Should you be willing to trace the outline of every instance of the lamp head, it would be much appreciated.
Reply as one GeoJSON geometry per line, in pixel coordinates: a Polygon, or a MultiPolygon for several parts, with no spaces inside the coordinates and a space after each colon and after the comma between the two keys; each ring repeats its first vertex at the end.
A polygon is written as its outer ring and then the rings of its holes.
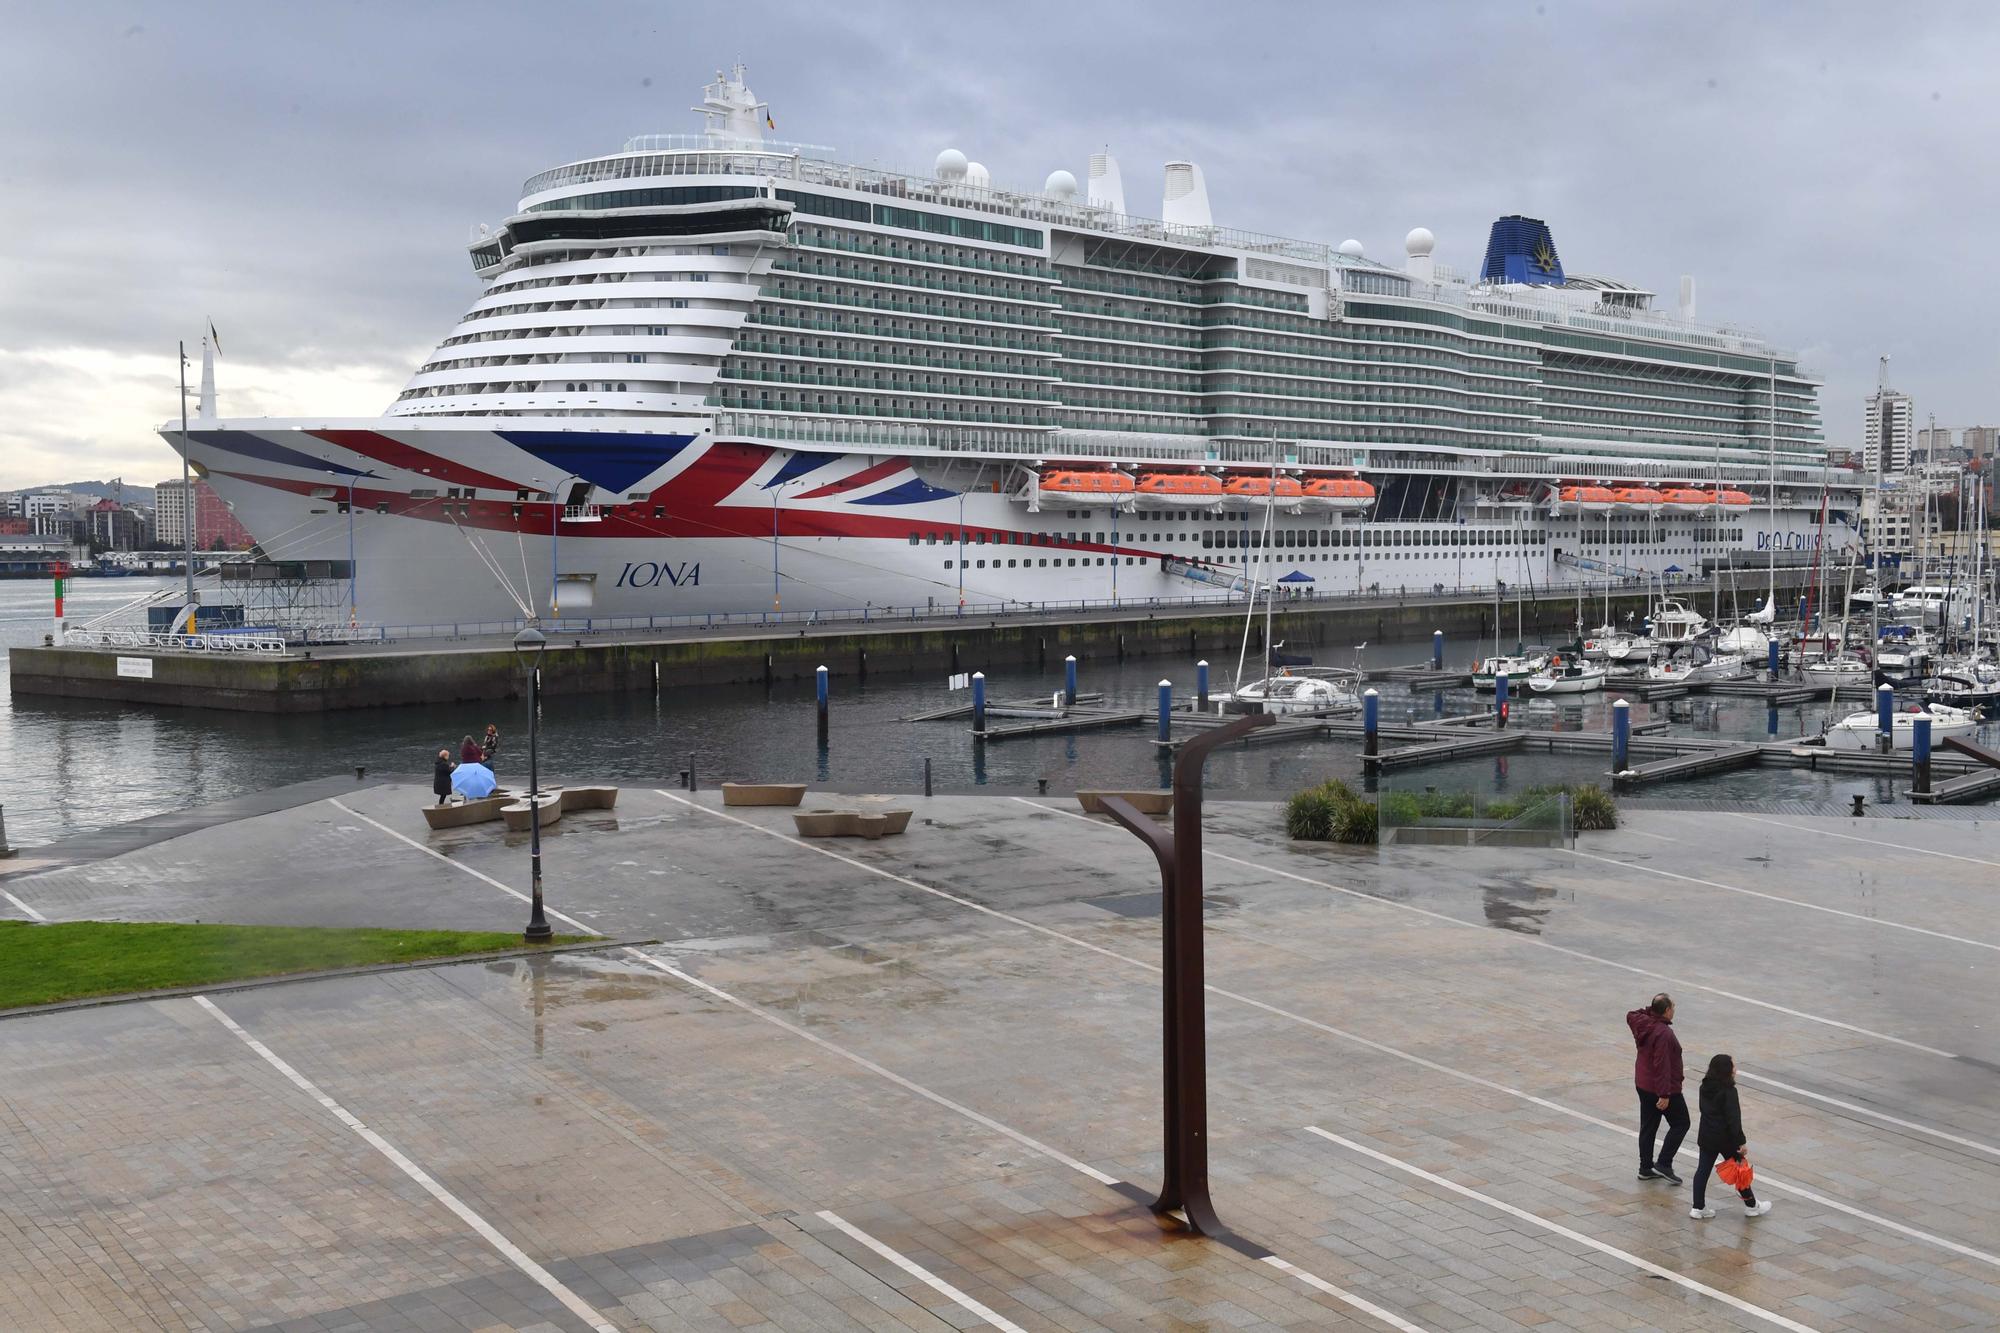
{"type": "Polygon", "coordinates": [[[532,671],[537,667],[547,641],[545,635],[533,626],[527,626],[518,632],[513,640],[513,646],[526,669],[532,671]]]}

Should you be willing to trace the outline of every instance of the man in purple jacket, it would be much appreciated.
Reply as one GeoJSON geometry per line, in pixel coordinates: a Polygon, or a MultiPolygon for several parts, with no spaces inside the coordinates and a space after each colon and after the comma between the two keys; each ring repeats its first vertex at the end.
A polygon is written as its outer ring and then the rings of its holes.
{"type": "Polygon", "coordinates": [[[1676,1006],[1668,995],[1660,992],[1645,1008],[1630,1011],[1625,1017],[1636,1044],[1635,1082],[1640,1105],[1639,1180],[1663,1179],[1677,1186],[1683,1182],[1672,1170],[1673,1159],[1691,1124],[1683,1093],[1682,1049],[1672,1026],[1676,1006]],[[1668,1128],[1656,1156],[1653,1141],[1663,1118],[1668,1128]]]}

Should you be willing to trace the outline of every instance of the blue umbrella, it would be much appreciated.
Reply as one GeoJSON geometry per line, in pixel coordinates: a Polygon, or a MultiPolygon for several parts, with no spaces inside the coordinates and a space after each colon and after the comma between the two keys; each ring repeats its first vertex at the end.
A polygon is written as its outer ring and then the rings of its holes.
{"type": "Polygon", "coordinates": [[[497,785],[496,777],[488,767],[479,762],[467,762],[459,765],[453,772],[451,782],[453,792],[467,799],[482,799],[491,795],[497,785]]]}
{"type": "Polygon", "coordinates": [[[1278,582],[1295,584],[1300,583],[1308,583],[1316,581],[1313,577],[1301,571],[1295,570],[1275,580],[1278,582]]]}

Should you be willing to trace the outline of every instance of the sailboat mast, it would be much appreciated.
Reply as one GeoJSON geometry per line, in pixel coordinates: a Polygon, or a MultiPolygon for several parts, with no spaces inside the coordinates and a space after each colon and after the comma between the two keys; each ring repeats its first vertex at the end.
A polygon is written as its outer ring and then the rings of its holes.
{"type": "Polygon", "coordinates": [[[1775,576],[1778,530],[1776,512],[1775,356],[1769,362],[1767,429],[1769,468],[1767,484],[1767,509],[1769,534],[1769,587],[1767,605],[1773,613],[1775,625],[1775,576]]]}

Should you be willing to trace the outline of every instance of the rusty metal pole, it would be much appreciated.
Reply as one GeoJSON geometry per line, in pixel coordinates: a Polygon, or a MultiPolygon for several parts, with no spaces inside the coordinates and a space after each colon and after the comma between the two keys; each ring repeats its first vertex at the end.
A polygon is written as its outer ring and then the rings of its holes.
{"type": "Polygon", "coordinates": [[[1277,719],[1271,714],[1254,714],[1196,736],[1182,747],[1173,770],[1173,827],[1171,833],[1117,796],[1103,799],[1104,810],[1148,845],[1159,864],[1162,878],[1164,1178],[1160,1194],[1150,1208],[1158,1215],[1178,1214],[1193,1233],[1212,1236],[1224,1232],[1210,1201],[1207,1144],[1202,834],[1203,771],[1209,752],[1277,719]]]}

